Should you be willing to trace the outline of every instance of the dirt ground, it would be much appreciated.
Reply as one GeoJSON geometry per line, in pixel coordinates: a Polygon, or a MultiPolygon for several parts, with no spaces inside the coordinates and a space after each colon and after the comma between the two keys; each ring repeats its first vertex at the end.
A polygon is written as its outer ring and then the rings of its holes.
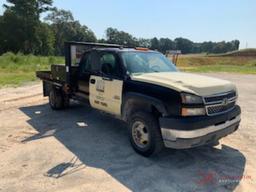
{"type": "Polygon", "coordinates": [[[214,148],[204,147],[187,150],[165,150],[157,156],[148,159],[140,156],[134,152],[129,143],[125,126],[122,122],[85,106],[74,103],[71,108],[63,111],[52,111],[48,105],[48,98],[43,98],[41,84],[37,83],[17,88],[6,88],[0,90],[0,191],[6,191],[10,192],[23,191],[35,192],[40,191],[143,191],[254,191],[256,187],[256,146],[256,125],[255,121],[256,103],[256,75],[244,75],[220,73],[221,74],[206,74],[229,80],[237,84],[239,92],[239,103],[242,108],[242,122],[238,131],[221,140],[221,144],[214,148]]]}

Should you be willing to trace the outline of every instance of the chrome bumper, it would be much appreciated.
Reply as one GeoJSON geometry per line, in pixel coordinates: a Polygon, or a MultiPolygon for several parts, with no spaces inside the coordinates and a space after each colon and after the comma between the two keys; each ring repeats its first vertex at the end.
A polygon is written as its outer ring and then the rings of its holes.
{"type": "Polygon", "coordinates": [[[221,138],[237,130],[238,127],[241,119],[240,115],[236,116],[236,117],[221,124],[208,126],[203,128],[191,130],[185,130],[171,129],[169,128],[167,129],[163,127],[161,130],[163,140],[166,147],[179,149],[190,148],[207,144],[212,142],[217,141],[221,138]]]}

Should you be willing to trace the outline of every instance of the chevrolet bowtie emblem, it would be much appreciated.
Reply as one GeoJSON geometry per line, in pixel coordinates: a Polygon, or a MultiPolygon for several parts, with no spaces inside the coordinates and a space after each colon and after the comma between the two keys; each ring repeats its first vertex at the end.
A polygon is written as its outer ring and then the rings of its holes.
{"type": "Polygon", "coordinates": [[[226,98],[224,98],[222,102],[223,105],[227,105],[228,103],[228,99],[226,98]]]}

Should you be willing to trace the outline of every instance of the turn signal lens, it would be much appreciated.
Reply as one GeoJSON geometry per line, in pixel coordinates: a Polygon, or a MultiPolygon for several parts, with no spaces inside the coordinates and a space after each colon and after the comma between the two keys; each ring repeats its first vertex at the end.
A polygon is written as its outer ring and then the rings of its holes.
{"type": "Polygon", "coordinates": [[[206,113],[205,108],[182,108],[181,115],[184,116],[196,116],[205,115],[206,113]]]}

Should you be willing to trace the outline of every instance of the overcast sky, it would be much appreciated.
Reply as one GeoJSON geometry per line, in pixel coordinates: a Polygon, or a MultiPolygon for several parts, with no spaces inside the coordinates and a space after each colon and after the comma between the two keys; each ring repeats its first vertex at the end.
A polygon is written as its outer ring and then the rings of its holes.
{"type": "MultiPolygon", "coordinates": [[[[106,28],[113,27],[128,32],[137,37],[142,37],[149,38],[156,37],[167,37],[173,39],[177,37],[184,37],[196,42],[209,41],[220,41],[224,40],[229,41],[235,39],[241,40],[240,48],[251,47],[256,48],[256,0],[167,0],[158,1],[154,0],[131,0],[127,1],[115,0],[54,0],[54,6],[71,11],[76,19],[93,30],[98,38],[103,38],[106,28]]],[[[4,13],[1,6],[0,14],[4,13]]],[[[2,5],[6,0],[0,0],[2,5]]]]}

